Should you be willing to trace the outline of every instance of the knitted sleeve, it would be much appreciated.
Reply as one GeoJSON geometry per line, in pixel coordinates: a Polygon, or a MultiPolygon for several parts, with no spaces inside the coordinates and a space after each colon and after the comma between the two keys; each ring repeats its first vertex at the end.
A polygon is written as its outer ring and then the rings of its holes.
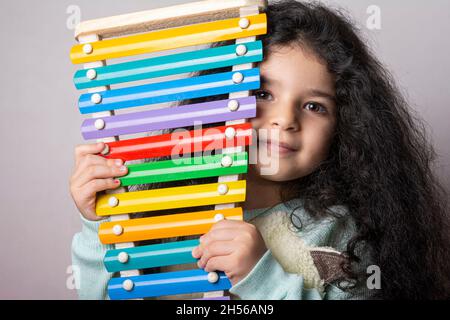
{"type": "Polygon", "coordinates": [[[103,259],[107,250],[113,249],[112,245],[104,245],[99,241],[98,234],[98,229],[101,222],[88,221],[83,217],[81,217],[83,226],[81,232],[74,235],[72,243],[72,263],[74,268],[78,273],[75,278],[79,299],[86,300],[102,300],[107,299],[107,284],[112,275],[104,268],[103,259]]]}

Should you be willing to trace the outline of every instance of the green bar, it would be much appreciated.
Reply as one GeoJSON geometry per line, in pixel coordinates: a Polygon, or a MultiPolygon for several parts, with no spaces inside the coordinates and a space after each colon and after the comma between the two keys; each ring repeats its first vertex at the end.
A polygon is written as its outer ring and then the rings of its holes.
{"type": "Polygon", "coordinates": [[[232,154],[224,154],[202,157],[184,158],[139,164],[133,164],[128,166],[128,175],[118,178],[121,182],[121,186],[128,186],[133,185],[182,180],[241,174],[247,172],[248,156],[246,152],[232,154]],[[233,159],[231,167],[223,167],[221,161],[224,156],[229,156],[233,159]]]}

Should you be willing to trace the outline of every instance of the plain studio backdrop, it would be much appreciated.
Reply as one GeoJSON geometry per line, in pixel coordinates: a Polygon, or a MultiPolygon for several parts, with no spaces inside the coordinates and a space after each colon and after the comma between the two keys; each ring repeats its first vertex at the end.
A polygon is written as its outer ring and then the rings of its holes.
{"type": "MultiPolygon", "coordinates": [[[[77,210],[69,194],[68,183],[72,168],[74,147],[83,142],[79,129],[83,118],[77,110],[76,104],[79,94],[71,81],[76,68],[69,60],[69,50],[75,43],[73,32],[68,26],[68,8],[80,7],[82,20],[97,18],[189,2],[185,0],[130,0],[126,1],[50,0],[43,1],[21,0],[1,0],[0,5],[0,32],[2,43],[0,54],[0,91],[2,151],[1,163],[3,182],[0,187],[0,207],[2,220],[0,226],[0,299],[76,299],[76,292],[70,285],[70,248],[73,235],[80,230],[81,225],[77,210]]],[[[446,0],[421,1],[355,0],[336,0],[328,3],[344,8],[353,15],[371,47],[392,72],[411,105],[425,120],[439,156],[436,171],[446,187],[450,189],[450,125],[450,94],[448,77],[450,72],[450,44],[448,38],[450,31],[450,2],[446,0]],[[371,5],[376,5],[381,11],[381,29],[368,28],[371,12],[371,5]]]]}

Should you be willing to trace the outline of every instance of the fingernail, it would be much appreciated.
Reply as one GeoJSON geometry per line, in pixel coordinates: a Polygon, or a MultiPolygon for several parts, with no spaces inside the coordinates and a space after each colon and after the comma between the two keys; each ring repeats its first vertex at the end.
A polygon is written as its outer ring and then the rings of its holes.
{"type": "Polygon", "coordinates": [[[120,167],[119,171],[124,172],[128,169],[127,168],[126,166],[121,166],[123,167],[120,167]]]}
{"type": "Polygon", "coordinates": [[[118,159],[115,160],[115,165],[120,167],[121,165],[122,167],[123,162],[122,164],[122,160],[118,159]]]}
{"type": "Polygon", "coordinates": [[[116,179],[114,181],[115,184],[119,184],[122,182],[120,180],[116,179]]]}

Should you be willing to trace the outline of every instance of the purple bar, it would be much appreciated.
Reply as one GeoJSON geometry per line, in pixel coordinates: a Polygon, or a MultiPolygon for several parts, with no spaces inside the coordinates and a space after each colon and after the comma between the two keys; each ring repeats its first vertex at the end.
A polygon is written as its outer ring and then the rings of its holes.
{"type": "Polygon", "coordinates": [[[82,125],[81,130],[84,139],[94,139],[159,130],[192,126],[199,123],[206,124],[253,118],[256,116],[256,97],[249,97],[195,104],[147,111],[85,120],[82,125]],[[237,100],[239,103],[239,108],[235,111],[230,111],[227,104],[231,100],[237,100]],[[95,128],[95,122],[101,118],[104,122],[104,128],[99,130],[95,128]]]}

